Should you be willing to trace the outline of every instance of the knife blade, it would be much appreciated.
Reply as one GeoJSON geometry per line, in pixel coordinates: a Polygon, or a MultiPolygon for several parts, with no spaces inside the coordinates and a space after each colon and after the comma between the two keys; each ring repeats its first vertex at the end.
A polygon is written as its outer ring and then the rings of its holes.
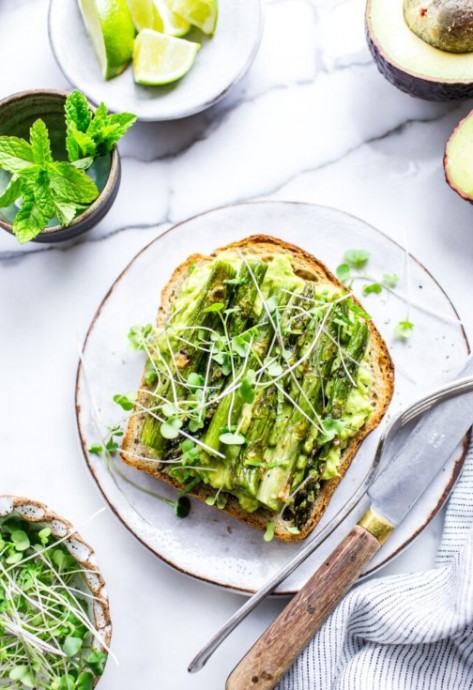
{"type": "MultiPolygon", "coordinates": [[[[372,510],[387,520],[393,527],[398,525],[410,510],[441,470],[473,423],[473,393],[467,393],[460,397],[456,397],[441,403],[417,423],[406,442],[379,474],[367,492],[370,499],[372,510]]],[[[473,356],[469,358],[457,376],[464,377],[473,375],[473,356]]]]}
{"type": "MultiPolygon", "coordinates": [[[[226,690],[273,690],[347,591],[356,581],[367,564],[440,472],[473,423],[473,393],[466,393],[460,398],[449,399],[441,403],[416,425],[394,457],[379,474],[368,491],[371,502],[369,509],[349,533],[238,664],[227,679],[226,690]]],[[[473,357],[470,356],[459,375],[463,377],[473,374],[473,357]]]]}

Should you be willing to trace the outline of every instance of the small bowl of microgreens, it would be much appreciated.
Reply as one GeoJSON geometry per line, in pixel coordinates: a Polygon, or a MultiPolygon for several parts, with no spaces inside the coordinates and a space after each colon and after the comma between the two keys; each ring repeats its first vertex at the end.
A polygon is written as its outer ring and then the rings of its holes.
{"type": "Polygon", "coordinates": [[[102,103],[95,109],[88,102],[83,94],[76,90],[70,93],[54,90],[32,90],[16,94],[0,101],[0,226],[15,236],[21,244],[31,241],[42,242],[54,242],[72,239],[96,225],[110,209],[118,192],[120,181],[120,161],[116,144],[137,118],[129,113],[108,113],[106,105],[102,103]]]}
{"type": "Polygon", "coordinates": [[[103,578],[96,565],[94,552],[80,536],[70,523],[52,512],[43,504],[24,498],[0,495],[0,686],[18,690],[33,688],[37,690],[92,690],[102,676],[109,652],[111,629],[108,599],[103,578]]]}

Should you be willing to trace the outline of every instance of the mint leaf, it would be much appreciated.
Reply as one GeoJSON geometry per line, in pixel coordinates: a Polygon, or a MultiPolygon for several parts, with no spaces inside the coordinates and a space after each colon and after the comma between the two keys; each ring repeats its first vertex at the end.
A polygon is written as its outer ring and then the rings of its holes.
{"type": "Polygon", "coordinates": [[[95,142],[97,149],[97,155],[104,155],[112,150],[118,141],[133,124],[136,120],[136,116],[129,113],[118,113],[109,115],[105,105],[102,102],[97,109],[91,122],[88,128],[87,133],[95,142]]]}
{"type": "MultiPolygon", "coordinates": [[[[86,142],[82,139],[82,145],[81,143],[80,133],[85,134],[90,124],[92,116],[89,105],[83,94],[76,90],[67,97],[65,105],[66,137],[66,147],[70,161],[75,161],[89,154],[84,153],[82,146],[86,142]]],[[[90,147],[90,140],[88,143],[90,147]]]]}
{"type": "Polygon", "coordinates": [[[31,145],[23,139],[15,137],[0,136],[0,167],[12,173],[18,173],[24,169],[30,167],[35,162],[31,145]]]}
{"type": "Polygon", "coordinates": [[[76,204],[72,202],[70,203],[60,200],[55,199],[54,202],[55,212],[61,225],[65,227],[69,226],[72,221],[85,207],[76,204]]]}
{"type": "Polygon", "coordinates": [[[36,178],[35,183],[28,186],[34,197],[36,207],[41,214],[46,220],[46,224],[55,214],[55,206],[52,194],[49,185],[49,181],[47,173],[45,171],[41,171],[36,178]]]}
{"type": "Polygon", "coordinates": [[[0,208],[7,207],[14,203],[22,194],[22,180],[16,177],[12,177],[7,187],[3,193],[0,197],[0,208]]]}
{"type": "Polygon", "coordinates": [[[95,112],[93,118],[88,126],[87,133],[94,138],[106,124],[108,113],[106,105],[102,102],[101,102],[95,112]]]}
{"type": "Polygon", "coordinates": [[[69,131],[66,136],[66,148],[68,156],[69,161],[73,163],[81,158],[81,154],[78,143],[69,131]]]}
{"type": "Polygon", "coordinates": [[[56,162],[48,166],[48,171],[51,189],[57,201],[65,201],[69,203],[82,204],[90,204],[97,198],[99,192],[94,182],[81,170],[66,162],[56,162]]]}
{"type": "Polygon", "coordinates": [[[36,237],[45,227],[49,219],[44,217],[38,209],[35,203],[35,196],[29,188],[24,191],[22,198],[22,205],[13,222],[13,231],[18,240],[21,244],[25,243],[36,237]]]}
{"type": "Polygon", "coordinates": [[[68,152],[69,160],[74,161],[87,157],[96,157],[96,144],[89,134],[81,132],[73,122],[68,128],[68,132],[66,140],[66,145],[68,152]]]}
{"type": "Polygon", "coordinates": [[[74,124],[80,132],[86,132],[90,124],[92,118],[92,114],[87,100],[83,94],[77,90],[75,90],[66,98],[65,109],[66,128],[68,128],[72,124],[74,124]]]}
{"type": "Polygon", "coordinates": [[[30,129],[30,141],[34,160],[38,165],[43,166],[47,163],[52,162],[52,158],[49,135],[47,128],[43,120],[39,119],[34,122],[34,123],[30,129]]]}
{"type": "Polygon", "coordinates": [[[100,132],[100,142],[98,145],[102,153],[111,152],[114,147],[119,140],[136,121],[136,116],[129,113],[118,113],[112,115],[107,118],[107,123],[100,132]]]}
{"type": "Polygon", "coordinates": [[[94,161],[93,157],[89,156],[87,157],[81,158],[72,162],[72,165],[78,169],[85,170],[89,168],[92,164],[94,161]]]}

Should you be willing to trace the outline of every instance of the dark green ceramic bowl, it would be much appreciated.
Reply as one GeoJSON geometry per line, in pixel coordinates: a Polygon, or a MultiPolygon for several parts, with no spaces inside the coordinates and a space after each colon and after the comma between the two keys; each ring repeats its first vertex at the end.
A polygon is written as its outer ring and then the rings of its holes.
{"type": "MultiPolygon", "coordinates": [[[[39,118],[43,119],[49,130],[53,155],[57,159],[66,161],[64,106],[67,93],[62,91],[45,89],[20,92],[0,101],[0,135],[15,136],[29,139],[29,130],[34,121],[39,118]]],[[[120,183],[120,160],[116,147],[113,152],[96,160],[87,173],[93,178],[100,192],[97,199],[67,227],[51,224],[32,241],[50,243],[72,239],[85,232],[97,224],[109,211],[117,195],[120,183]]],[[[12,205],[7,208],[0,208],[0,226],[12,234],[12,222],[18,210],[17,206],[12,205]]],[[[0,195],[8,184],[10,174],[0,169],[0,195]]]]}

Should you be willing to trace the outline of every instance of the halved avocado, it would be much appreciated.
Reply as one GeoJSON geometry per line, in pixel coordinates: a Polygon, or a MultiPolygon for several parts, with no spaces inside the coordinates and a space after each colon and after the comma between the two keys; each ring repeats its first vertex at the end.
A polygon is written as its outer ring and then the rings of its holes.
{"type": "Polygon", "coordinates": [[[454,130],[447,143],[444,158],[444,166],[446,179],[451,188],[463,198],[473,203],[473,110],[459,124],[454,130]]]}
{"type": "Polygon", "coordinates": [[[390,82],[403,91],[426,100],[441,101],[463,99],[473,97],[473,52],[453,52],[454,48],[463,50],[466,46],[473,45],[473,13],[471,9],[471,0],[367,0],[366,17],[366,29],[369,48],[381,72],[390,82]],[[443,50],[431,44],[442,45],[443,50]],[[414,16],[418,11],[418,22],[414,16]]]}

